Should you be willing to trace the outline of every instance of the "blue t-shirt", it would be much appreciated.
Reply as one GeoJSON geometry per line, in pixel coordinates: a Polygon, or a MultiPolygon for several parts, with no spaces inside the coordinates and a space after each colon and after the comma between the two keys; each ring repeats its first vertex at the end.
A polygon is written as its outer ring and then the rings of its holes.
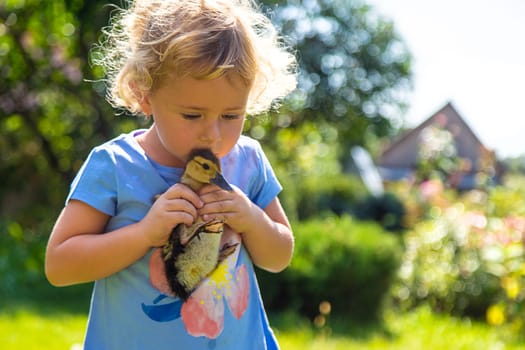
{"type": "MultiPolygon", "coordinates": [[[[127,349],[278,349],[278,344],[267,320],[251,259],[243,245],[239,244],[235,252],[222,262],[217,268],[183,304],[179,298],[169,296],[158,277],[158,249],[153,249],[142,258],[123,270],[109,277],[95,281],[85,341],[85,349],[127,349]]],[[[125,134],[93,149],[71,185],[71,190],[67,200],[74,199],[82,201],[111,216],[106,228],[106,232],[140,221],[147,213],[153,202],[155,195],[163,193],[180,179],[183,169],[163,166],[151,161],[134,137],[145,130],[138,130],[129,134],[125,134]]],[[[221,161],[224,176],[230,184],[237,186],[259,207],[264,208],[275,198],[282,189],[271,167],[258,142],[242,135],[237,144],[221,161]]],[[[242,243],[241,236],[226,230],[224,235],[229,241],[242,243]]]]}

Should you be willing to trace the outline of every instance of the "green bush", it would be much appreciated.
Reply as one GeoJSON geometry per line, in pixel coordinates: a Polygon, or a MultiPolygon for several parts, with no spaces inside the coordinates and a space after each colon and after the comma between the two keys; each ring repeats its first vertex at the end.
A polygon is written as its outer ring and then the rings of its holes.
{"type": "Polygon", "coordinates": [[[309,317],[315,316],[318,311],[318,305],[323,301],[328,301],[331,305],[332,313],[358,320],[376,320],[381,313],[382,304],[399,265],[401,252],[401,248],[397,237],[386,232],[377,224],[356,221],[347,216],[313,220],[293,225],[296,241],[294,256],[290,267],[280,274],[270,274],[262,271],[258,271],[262,294],[268,308],[274,310],[293,310],[309,317]]]}
{"type": "MultiPolygon", "coordinates": [[[[6,295],[14,295],[19,294],[22,290],[27,291],[31,290],[37,285],[44,281],[44,269],[45,239],[43,235],[37,234],[38,230],[34,231],[25,230],[17,221],[0,220],[0,277],[0,293],[6,295]]],[[[50,226],[45,225],[41,225],[41,229],[50,228],[50,226]]]]}
{"type": "Polygon", "coordinates": [[[321,214],[326,214],[326,213],[339,215],[352,213],[353,210],[358,202],[367,195],[367,191],[359,178],[346,174],[337,174],[333,175],[327,175],[320,177],[308,177],[303,179],[297,188],[297,216],[299,220],[305,220],[311,218],[317,217],[321,214]]]}
{"type": "Polygon", "coordinates": [[[281,178],[285,189],[280,197],[283,206],[291,219],[300,221],[327,216],[335,215],[339,216],[346,215],[351,215],[363,221],[375,221],[388,230],[393,231],[403,231],[406,211],[403,202],[393,193],[389,192],[377,197],[371,195],[359,177],[349,174],[324,174],[320,176],[313,176],[294,178],[289,178],[285,176],[281,178]]]}
{"type": "Polygon", "coordinates": [[[353,211],[355,217],[361,220],[370,220],[378,223],[387,230],[401,232],[404,228],[404,221],[406,213],[404,205],[396,195],[392,193],[387,192],[380,196],[374,196],[370,195],[358,202],[353,211]]]}
{"type": "Polygon", "coordinates": [[[41,300],[56,301],[56,307],[77,308],[81,306],[83,311],[86,311],[92,287],[91,283],[61,288],[51,286],[47,280],[44,271],[45,251],[47,240],[53,224],[51,220],[44,220],[33,228],[23,227],[18,221],[0,219],[0,310],[4,305],[5,301],[15,298],[19,301],[39,302],[41,300]]]}

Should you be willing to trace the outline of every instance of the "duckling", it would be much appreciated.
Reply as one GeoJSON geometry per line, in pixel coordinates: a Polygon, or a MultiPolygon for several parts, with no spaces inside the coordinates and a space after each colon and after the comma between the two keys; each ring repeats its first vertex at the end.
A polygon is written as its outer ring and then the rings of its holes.
{"type": "MultiPolygon", "coordinates": [[[[200,216],[192,226],[180,224],[174,228],[167,243],[162,248],[161,255],[164,262],[167,281],[173,293],[185,302],[203,279],[213,272],[219,263],[235,251],[237,244],[224,244],[221,248],[220,244],[223,231],[224,221],[215,219],[204,222],[200,216]]],[[[216,156],[208,149],[196,149],[191,152],[180,182],[188,186],[193,190],[197,191],[207,184],[215,184],[228,192],[233,190],[221,174],[220,163],[216,156]]]]}

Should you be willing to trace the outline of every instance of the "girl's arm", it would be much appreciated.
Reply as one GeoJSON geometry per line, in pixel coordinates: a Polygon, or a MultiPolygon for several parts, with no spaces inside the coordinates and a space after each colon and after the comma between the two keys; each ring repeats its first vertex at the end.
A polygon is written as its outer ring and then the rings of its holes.
{"type": "Polygon", "coordinates": [[[255,211],[253,224],[243,232],[243,241],[252,258],[253,262],[259,267],[272,272],[279,272],[285,269],[290,263],[293,254],[294,240],[292,230],[285,213],[277,197],[263,210],[255,205],[251,210],[255,211]]]}
{"type": "Polygon", "coordinates": [[[110,217],[85,203],[77,200],[70,200],[60,215],[53,229],[47,245],[45,267],[46,275],[50,283],[57,286],[62,286],[94,281],[107,277],[127,267],[142,257],[153,247],[159,246],[166,242],[173,228],[179,223],[192,224],[197,214],[197,210],[202,204],[198,196],[186,186],[180,184],[176,184],[158,198],[144,218],[138,222],[107,233],[103,233],[110,217]]]}
{"type": "Polygon", "coordinates": [[[131,225],[107,234],[101,234],[109,220],[109,216],[80,201],[71,200],[62,211],[54,227],[47,247],[45,268],[47,277],[50,283],[57,286],[62,286],[94,281],[118,272],[143,256],[149,248],[145,236],[141,234],[138,224],[131,225]]]}

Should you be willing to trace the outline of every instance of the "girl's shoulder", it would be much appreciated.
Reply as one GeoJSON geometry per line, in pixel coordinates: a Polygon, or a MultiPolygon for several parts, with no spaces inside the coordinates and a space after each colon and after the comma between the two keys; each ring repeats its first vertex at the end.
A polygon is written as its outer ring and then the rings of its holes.
{"type": "Polygon", "coordinates": [[[128,170],[132,170],[147,163],[147,158],[143,150],[134,137],[142,130],[136,130],[126,134],[122,134],[95,147],[92,149],[77,174],[75,181],[92,175],[96,178],[113,178],[117,173],[115,169],[128,170]]]}
{"type": "Polygon", "coordinates": [[[241,136],[237,143],[227,156],[221,159],[221,165],[223,170],[223,174],[228,181],[242,190],[253,202],[262,207],[266,207],[282,189],[270,163],[263,150],[259,141],[246,136],[241,136]]]}
{"type": "Polygon", "coordinates": [[[135,130],[129,133],[124,133],[109,140],[93,148],[87,158],[87,163],[106,163],[107,165],[114,164],[118,162],[136,162],[146,158],[146,156],[143,150],[140,146],[135,138],[137,135],[145,131],[140,129],[141,130],[135,130]]]}
{"type": "Polygon", "coordinates": [[[243,135],[241,135],[238,141],[234,147],[229,153],[226,157],[234,157],[242,159],[250,158],[250,159],[255,157],[258,158],[262,157],[264,154],[261,144],[256,140],[250,137],[243,135]]]}
{"type": "Polygon", "coordinates": [[[237,143],[237,146],[244,149],[248,149],[256,151],[261,150],[261,144],[257,140],[245,135],[241,135],[237,143]]]}
{"type": "Polygon", "coordinates": [[[93,148],[94,151],[104,151],[112,153],[126,151],[124,152],[135,151],[139,151],[142,149],[139,145],[135,137],[146,131],[145,129],[139,129],[130,132],[121,134],[93,148]]]}
{"type": "Polygon", "coordinates": [[[234,169],[241,168],[244,172],[250,169],[256,169],[261,170],[269,165],[265,154],[259,141],[247,136],[241,135],[238,141],[229,153],[221,160],[222,168],[225,169],[234,169]]]}

